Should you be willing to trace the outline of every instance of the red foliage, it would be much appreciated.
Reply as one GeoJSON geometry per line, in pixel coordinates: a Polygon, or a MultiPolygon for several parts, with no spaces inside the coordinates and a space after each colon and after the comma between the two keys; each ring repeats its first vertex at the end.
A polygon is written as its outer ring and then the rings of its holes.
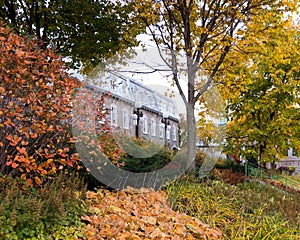
{"type": "Polygon", "coordinates": [[[213,172],[214,177],[219,180],[221,180],[227,183],[234,185],[244,182],[247,178],[243,173],[239,172],[235,172],[230,169],[214,169],[213,172]]]}
{"type": "MultiPolygon", "coordinates": [[[[100,162],[103,156],[118,166],[123,164],[119,162],[120,158],[124,153],[120,148],[115,140],[114,130],[106,119],[108,113],[109,115],[108,109],[105,108],[105,99],[103,94],[98,92],[96,88],[92,90],[88,87],[82,87],[77,93],[76,98],[74,102],[74,113],[73,124],[76,131],[75,135],[77,139],[77,143],[82,146],[85,146],[85,149],[88,149],[89,153],[95,157],[93,161],[100,162]]],[[[83,154],[82,158],[83,157],[90,157],[83,154]]],[[[117,131],[119,130],[115,129],[117,131]]]]}
{"type": "Polygon", "coordinates": [[[38,47],[38,43],[29,39],[20,37],[13,33],[0,22],[0,82],[1,80],[0,95],[0,173],[5,174],[10,174],[14,176],[20,176],[24,179],[28,179],[29,182],[33,181],[37,184],[41,184],[43,179],[50,175],[55,175],[58,169],[64,169],[68,167],[73,167],[78,164],[79,159],[77,154],[74,150],[74,145],[70,130],[71,108],[72,96],[76,88],[80,87],[80,82],[75,78],[68,76],[64,68],[62,60],[49,49],[42,50],[38,47]]]}

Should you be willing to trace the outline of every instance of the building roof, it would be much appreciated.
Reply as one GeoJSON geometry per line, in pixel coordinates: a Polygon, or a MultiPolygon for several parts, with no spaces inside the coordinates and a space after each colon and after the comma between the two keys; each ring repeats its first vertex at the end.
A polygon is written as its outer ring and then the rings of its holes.
{"type": "Polygon", "coordinates": [[[175,102],[171,99],[159,93],[137,81],[131,78],[111,73],[107,73],[107,74],[100,76],[96,83],[92,83],[90,87],[96,87],[100,91],[104,93],[109,93],[111,96],[127,102],[131,105],[144,108],[149,111],[152,111],[158,114],[161,113],[167,113],[170,117],[178,120],[179,116],[175,102]]]}

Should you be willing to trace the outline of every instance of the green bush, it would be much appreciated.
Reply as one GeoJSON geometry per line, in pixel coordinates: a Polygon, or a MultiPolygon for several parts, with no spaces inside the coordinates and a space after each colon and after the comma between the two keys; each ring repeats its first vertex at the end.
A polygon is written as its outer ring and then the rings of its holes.
{"type": "Polygon", "coordinates": [[[244,172],[244,166],[241,166],[243,165],[237,163],[232,160],[226,159],[227,160],[222,159],[218,159],[220,160],[218,161],[215,167],[218,169],[230,169],[234,171],[235,172],[244,172]]]}
{"type": "Polygon", "coordinates": [[[157,170],[163,167],[170,162],[173,158],[173,154],[171,150],[166,148],[161,149],[161,146],[143,139],[130,139],[126,142],[133,142],[130,144],[127,143],[126,148],[126,152],[133,153],[134,156],[127,154],[121,157],[120,162],[124,165],[120,167],[124,170],[139,173],[144,172],[149,172],[157,170]],[[138,156],[152,156],[150,157],[140,157],[138,156]],[[157,153],[153,155],[153,153],[157,153]]]}
{"type": "Polygon", "coordinates": [[[149,158],[138,158],[133,156],[127,155],[121,159],[124,163],[124,166],[120,167],[123,169],[127,171],[140,173],[141,172],[149,172],[157,170],[163,167],[167,164],[172,160],[172,153],[169,151],[161,150],[161,151],[149,158]]]}
{"type": "Polygon", "coordinates": [[[60,175],[59,177],[48,183],[39,189],[31,188],[24,183],[20,179],[16,179],[9,177],[3,177],[0,182],[0,239],[72,239],[77,239],[82,236],[84,225],[79,217],[85,213],[84,207],[82,199],[85,195],[85,187],[82,181],[77,177],[60,175]]]}
{"type": "Polygon", "coordinates": [[[219,227],[224,235],[224,239],[298,239],[300,229],[299,226],[299,204],[300,197],[297,195],[286,195],[276,189],[273,189],[266,186],[262,186],[258,183],[243,183],[236,186],[225,183],[221,181],[215,181],[209,180],[196,183],[195,179],[188,179],[175,182],[169,185],[167,189],[170,203],[174,210],[180,211],[197,218],[213,227],[219,227]]]}

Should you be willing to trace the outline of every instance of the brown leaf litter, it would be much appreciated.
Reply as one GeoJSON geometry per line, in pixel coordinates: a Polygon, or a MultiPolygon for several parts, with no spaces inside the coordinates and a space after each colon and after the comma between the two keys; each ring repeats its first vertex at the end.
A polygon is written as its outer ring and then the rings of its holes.
{"type": "Polygon", "coordinates": [[[90,214],[81,218],[88,223],[85,232],[85,238],[90,240],[95,239],[137,240],[160,239],[180,240],[185,239],[206,239],[211,240],[218,239],[222,239],[222,234],[219,229],[214,229],[197,219],[184,214],[173,211],[167,201],[167,196],[165,192],[161,191],[155,191],[151,189],[142,189],[138,190],[131,188],[122,191],[114,192],[102,189],[97,192],[87,192],[86,201],[90,214]]]}

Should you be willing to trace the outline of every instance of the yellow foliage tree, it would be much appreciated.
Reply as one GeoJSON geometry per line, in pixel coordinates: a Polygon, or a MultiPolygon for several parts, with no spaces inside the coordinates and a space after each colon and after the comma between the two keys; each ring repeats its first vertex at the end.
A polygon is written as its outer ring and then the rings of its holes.
{"type": "Polygon", "coordinates": [[[252,0],[207,0],[203,1],[197,0],[164,0],[158,1],[152,0],[140,0],[134,1],[135,7],[135,13],[131,14],[132,21],[140,22],[139,27],[144,26],[151,35],[164,62],[170,69],[174,85],[177,86],[179,92],[186,106],[188,142],[187,147],[187,166],[193,169],[194,165],[196,136],[196,124],[194,112],[196,103],[203,94],[211,86],[213,82],[219,82],[218,78],[222,75],[221,68],[224,61],[230,52],[235,52],[241,41],[247,36],[248,41],[251,41],[251,37],[255,37],[255,32],[264,30],[273,27],[268,20],[269,15],[281,17],[283,12],[289,11],[294,9],[297,1],[252,0]],[[188,88],[187,95],[184,92],[184,88],[188,88]],[[184,59],[184,64],[182,64],[182,55],[184,59]]]}
{"type": "MultiPolygon", "coordinates": [[[[264,29],[254,28],[253,33],[246,38],[238,47],[240,51],[244,51],[248,53],[247,58],[242,55],[235,59],[232,54],[230,59],[226,64],[227,68],[226,73],[223,77],[223,93],[228,102],[229,120],[228,129],[228,140],[229,146],[228,151],[232,153],[238,151],[243,155],[249,158],[253,158],[264,163],[277,160],[288,147],[298,147],[300,142],[299,133],[299,101],[300,91],[299,84],[300,68],[298,59],[300,52],[299,27],[294,24],[293,19],[283,15],[280,19],[274,13],[270,15],[268,20],[273,27],[264,29]]],[[[251,25],[257,25],[259,20],[265,16],[260,15],[251,25]]]]}

